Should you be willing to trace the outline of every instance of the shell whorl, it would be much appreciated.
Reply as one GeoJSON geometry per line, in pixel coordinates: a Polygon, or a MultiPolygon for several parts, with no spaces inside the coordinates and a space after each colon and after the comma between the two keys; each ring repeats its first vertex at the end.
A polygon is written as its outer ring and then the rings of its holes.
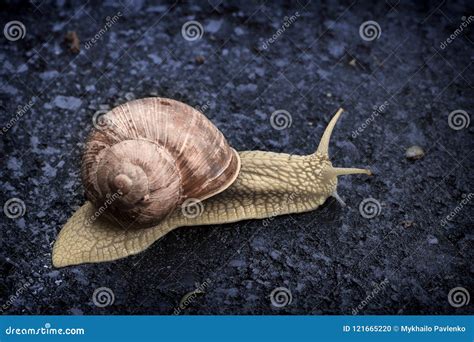
{"type": "Polygon", "coordinates": [[[150,226],[160,221],[188,198],[203,200],[225,190],[237,177],[240,167],[240,161],[238,155],[228,144],[221,132],[201,113],[188,105],[174,100],[161,98],[146,98],[126,103],[115,108],[106,114],[106,126],[92,132],[86,145],[82,166],[82,175],[87,197],[99,208],[104,207],[103,212],[117,220],[125,227],[137,227],[150,226]]]}

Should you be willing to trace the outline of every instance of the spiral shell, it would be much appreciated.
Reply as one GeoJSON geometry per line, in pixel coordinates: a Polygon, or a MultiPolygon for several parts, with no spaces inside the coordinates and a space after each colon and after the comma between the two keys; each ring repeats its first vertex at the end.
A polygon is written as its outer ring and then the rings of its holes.
{"type": "Polygon", "coordinates": [[[189,198],[203,200],[223,191],[234,182],[240,170],[240,160],[236,151],[229,146],[222,133],[201,113],[188,105],[174,100],[162,98],[146,98],[128,102],[117,107],[106,114],[107,126],[94,129],[88,139],[82,161],[82,177],[88,199],[108,216],[121,222],[124,228],[151,226],[159,222],[189,198]]]}

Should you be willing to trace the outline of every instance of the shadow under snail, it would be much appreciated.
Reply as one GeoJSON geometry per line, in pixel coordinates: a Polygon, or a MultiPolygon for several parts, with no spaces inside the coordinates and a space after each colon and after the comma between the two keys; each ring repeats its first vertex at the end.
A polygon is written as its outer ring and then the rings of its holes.
{"type": "Polygon", "coordinates": [[[372,174],[366,169],[333,167],[328,157],[328,144],[334,127],[343,110],[339,109],[327,126],[316,152],[306,156],[260,151],[249,151],[237,152],[229,146],[223,134],[199,111],[181,102],[164,98],[144,98],[123,104],[106,113],[107,124],[92,131],[86,144],[82,162],[82,178],[88,202],[76,211],[61,230],[53,247],[52,259],[55,267],[114,260],[141,252],[167,233],[178,227],[221,224],[251,219],[261,219],[278,215],[311,211],[319,207],[331,196],[341,201],[337,194],[337,176],[352,174],[372,174]]]}

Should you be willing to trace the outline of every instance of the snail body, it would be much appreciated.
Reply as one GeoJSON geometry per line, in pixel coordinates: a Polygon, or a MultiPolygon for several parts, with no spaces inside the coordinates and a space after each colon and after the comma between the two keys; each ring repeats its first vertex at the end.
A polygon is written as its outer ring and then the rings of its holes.
{"type": "MultiPolygon", "coordinates": [[[[337,194],[337,176],[357,173],[370,174],[370,170],[351,168],[334,168],[328,158],[328,147],[330,136],[343,109],[339,109],[326,128],[316,153],[305,156],[261,151],[245,151],[236,153],[227,143],[220,132],[215,133],[212,128],[208,130],[217,137],[214,142],[218,150],[214,169],[210,168],[207,173],[213,181],[207,183],[198,177],[206,177],[206,173],[197,171],[193,174],[192,168],[187,169],[187,177],[193,178],[194,184],[208,184],[200,190],[200,197],[195,197],[178,191],[179,196],[170,196],[174,202],[173,207],[164,212],[159,208],[156,217],[146,211],[145,218],[130,216],[125,221],[119,216],[120,212],[132,211],[132,215],[136,214],[132,204],[142,205],[143,199],[148,193],[141,185],[137,188],[133,181],[142,179],[133,168],[124,171],[124,157],[117,152],[108,150],[121,158],[110,159],[121,163],[112,167],[110,162],[105,170],[116,170],[102,179],[110,181],[120,193],[140,192],[136,197],[133,193],[124,201],[115,201],[117,207],[111,210],[105,215],[97,215],[99,205],[104,205],[104,199],[114,189],[105,187],[105,191],[99,189],[104,181],[92,182],[92,190],[86,188],[86,193],[90,201],[78,209],[62,229],[53,248],[53,266],[60,267],[84,263],[111,261],[141,252],[167,233],[177,227],[220,224],[252,219],[261,219],[285,214],[306,212],[316,209],[326,201],[328,197],[333,196],[340,200],[337,194]],[[185,206],[187,199],[195,201],[185,206]],[[124,180],[124,173],[130,180],[124,180]],[[211,169],[215,173],[209,174],[211,169]]],[[[82,173],[85,182],[94,178],[100,164],[99,153],[88,155],[87,148],[83,164],[88,169],[82,173]]],[[[148,108],[157,101],[182,104],[173,100],[154,98],[133,101],[148,101],[148,108]]],[[[135,140],[143,141],[143,134],[137,134],[135,140]]],[[[148,201],[159,194],[153,193],[144,201],[148,201]]],[[[169,179],[162,184],[169,185],[176,179],[169,179]]],[[[115,142],[120,144],[123,140],[117,135],[115,142]]],[[[144,152],[139,150],[134,150],[136,155],[144,152]]],[[[156,109],[150,109],[150,113],[156,113],[156,109]]],[[[122,107],[117,111],[127,112],[122,107]]],[[[186,127],[196,127],[192,123],[186,127]]],[[[111,148],[102,146],[104,150],[111,148]]]]}

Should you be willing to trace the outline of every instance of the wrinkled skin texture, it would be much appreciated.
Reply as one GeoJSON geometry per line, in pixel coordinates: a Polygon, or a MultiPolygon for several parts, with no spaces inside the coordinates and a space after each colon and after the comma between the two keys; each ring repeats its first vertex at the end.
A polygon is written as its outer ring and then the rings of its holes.
{"type": "Polygon", "coordinates": [[[328,197],[336,193],[337,175],[357,173],[370,174],[370,171],[361,169],[345,169],[333,168],[327,156],[328,142],[334,126],[343,110],[339,110],[328,125],[316,153],[306,156],[298,156],[281,153],[254,151],[240,152],[241,170],[235,182],[223,192],[202,202],[202,213],[194,218],[184,215],[182,207],[178,207],[174,212],[159,224],[150,228],[132,228],[124,226],[118,221],[114,222],[101,216],[91,222],[90,218],[96,213],[95,207],[89,202],[82,206],[66,224],[60,233],[53,249],[53,265],[59,267],[84,263],[111,261],[141,252],[167,233],[177,227],[219,224],[251,219],[260,219],[285,214],[307,212],[315,209],[325,202],[328,197]]]}

